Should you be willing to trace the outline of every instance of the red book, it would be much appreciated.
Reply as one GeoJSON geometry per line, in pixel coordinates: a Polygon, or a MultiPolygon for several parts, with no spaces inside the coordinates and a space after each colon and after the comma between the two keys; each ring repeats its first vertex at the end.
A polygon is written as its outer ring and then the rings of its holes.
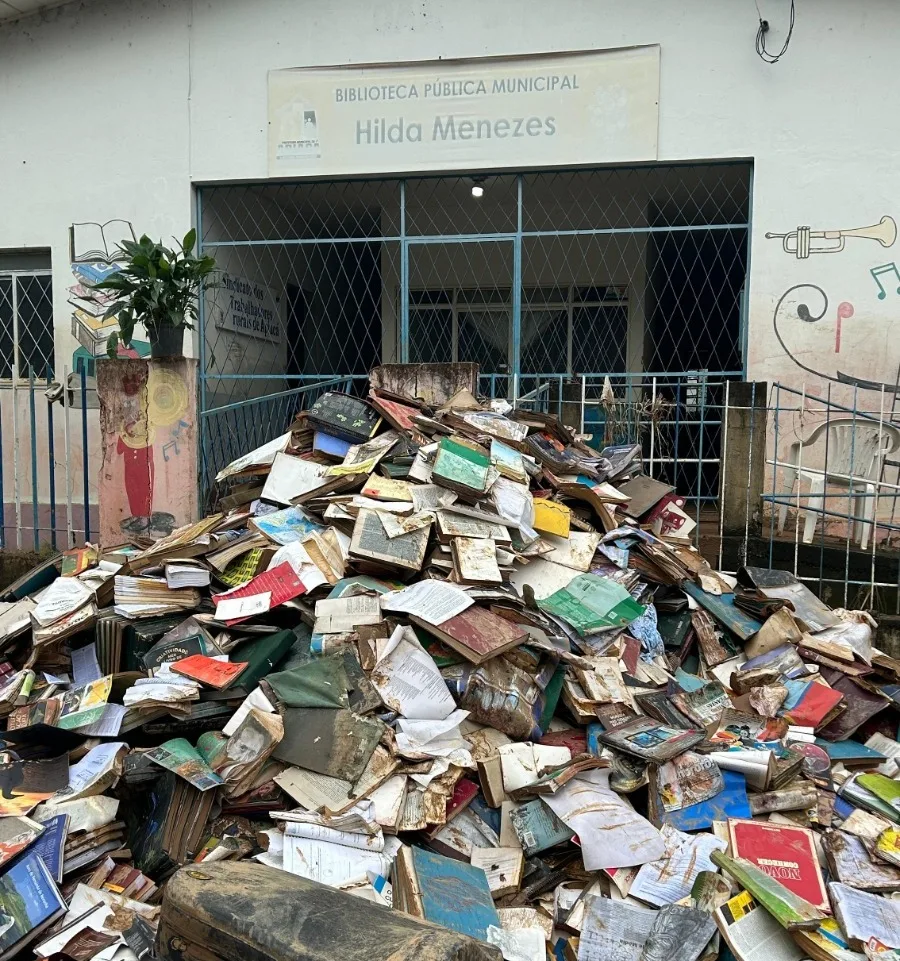
{"type": "Polygon", "coordinates": [[[584,729],[571,728],[560,731],[554,731],[544,734],[537,742],[543,745],[558,746],[564,746],[569,748],[573,756],[587,753],[587,735],[584,729]]]}
{"type": "Polygon", "coordinates": [[[438,625],[433,625],[414,614],[410,614],[410,620],[473,663],[479,664],[527,641],[529,636],[519,625],[498,616],[485,608],[474,605],[438,625]]]}
{"type": "Polygon", "coordinates": [[[479,785],[473,781],[466,778],[461,778],[455,786],[453,794],[447,803],[446,816],[447,824],[458,814],[465,809],[478,793],[479,785]]]}
{"type": "Polygon", "coordinates": [[[171,670],[179,674],[196,680],[201,683],[219,690],[226,688],[248,667],[248,662],[227,662],[219,661],[205,655],[195,654],[171,664],[171,670]]]}
{"type": "Polygon", "coordinates": [[[637,671],[637,663],[640,655],[641,647],[640,641],[628,635],[624,635],[624,647],[621,658],[629,675],[635,675],[637,671]]]}
{"type": "Polygon", "coordinates": [[[803,827],[739,819],[729,819],[728,823],[733,856],[746,859],[790,890],[820,909],[831,911],[814,844],[813,832],[803,827]]]}
{"type": "Polygon", "coordinates": [[[827,685],[819,682],[811,681],[797,702],[792,708],[782,711],[781,715],[789,724],[817,728],[828,717],[834,709],[843,699],[843,695],[827,685]]]}
{"type": "MultiPolygon", "coordinates": [[[[273,608],[305,593],[307,589],[290,563],[284,562],[254,577],[241,587],[213,596],[213,600],[217,605],[221,600],[244,598],[265,593],[271,593],[269,608],[273,608]]],[[[229,626],[249,618],[237,618],[224,622],[229,626]]]]}
{"type": "Polygon", "coordinates": [[[369,397],[370,402],[388,422],[398,429],[419,432],[420,430],[414,422],[413,418],[422,414],[422,410],[386,398],[374,396],[369,397]]]}
{"type": "Polygon", "coordinates": [[[479,785],[473,781],[462,777],[456,784],[452,797],[448,799],[446,807],[446,820],[444,824],[436,825],[426,831],[427,838],[433,838],[441,831],[459,814],[467,808],[479,791],[479,785]]]}

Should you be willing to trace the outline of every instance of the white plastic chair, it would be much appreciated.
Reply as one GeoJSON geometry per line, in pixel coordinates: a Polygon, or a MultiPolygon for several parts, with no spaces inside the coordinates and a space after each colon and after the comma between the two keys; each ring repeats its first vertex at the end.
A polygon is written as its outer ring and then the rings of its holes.
{"type": "MultiPolygon", "coordinates": [[[[861,549],[866,549],[875,518],[876,484],[880,481],[884,458],[900,449],[900,429],[891,424],[879,424],[848,417],[832,419],[816,426],[806,438],[793,442],[785,459],[791,466],[783,467],[786,493],[799,506],[801,496],[798,481],[807,480],[810,488],[804,520],[803,543],[812,543],[818,516],[825,518],[825,509],[835,513],[834,508],[827,508],[825,492],[828,486],[846,487],[850,491],[852,510],[848,515],[861,520],[854,521],[853,537],[858,537],[861,549]],[[803,461],[814,464],[826,457],[825,441],[812,449],[827,431],[827,461],[823,468],[807,467],[800,463],[802,447],[803,461]],[[794,498],[795,484],[799,490],[794,498]]],[[[783,532],[786,521],[788,502],[779,504],[778,531],[783,532]]]]}

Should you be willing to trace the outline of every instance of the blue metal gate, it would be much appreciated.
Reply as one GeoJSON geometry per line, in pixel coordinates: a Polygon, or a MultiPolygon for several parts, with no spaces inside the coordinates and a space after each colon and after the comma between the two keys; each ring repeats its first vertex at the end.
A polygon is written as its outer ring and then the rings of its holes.
{"type": "Polygon", "coordinates": [[[326,389],[357,390],[373,365],[390,362],[478,361],[482,369],[481,389],[490,396],[529,397],[546,405],[582,404],[579,418],[587,430],[597,419],[606,375],[617,390],[615,407],[667,403],[660,425],[673,420],[682,449],[656,454],[661,473],[675,475],[694,460],[689,486],[699,502],[715,496],[717,476],[704,476],[703,461],[718,457],[716,408],[724,381],[743,375],[743,293],[747,269],[751,165],[735,162],[507,174],[207,186],[197,190],[202,251],[215,254],[226,283],[205,295],[201,349],[202,456],[205,487],[227,460],[285,430],[293,415],[326,389]]]}

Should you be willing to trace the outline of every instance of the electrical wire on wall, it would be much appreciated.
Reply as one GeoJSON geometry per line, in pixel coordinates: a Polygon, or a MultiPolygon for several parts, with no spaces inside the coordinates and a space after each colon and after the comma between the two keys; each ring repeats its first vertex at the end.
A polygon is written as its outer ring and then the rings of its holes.
{"type": "Polygon", "coordinates": [[[756,52],[761,59],[767,63],[772,64],[777,63],[786,52],[790,43],[795,23],[795,0],[791,0],[788,30],[782,48],[776,53],[767,49],[766,38],[770,28],[769,21],[763,18],[757,1],[756,7],[759,18],[759,26],[757,31],[755,44],[756,52]]]}

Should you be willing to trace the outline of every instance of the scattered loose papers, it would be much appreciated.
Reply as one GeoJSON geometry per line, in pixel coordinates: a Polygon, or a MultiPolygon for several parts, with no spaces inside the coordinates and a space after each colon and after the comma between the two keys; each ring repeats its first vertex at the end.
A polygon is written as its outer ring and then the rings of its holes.
{"type": "Polygon", "coordinates": [[[387,593],[381,597],[381,604],[384,610],[414,614],[429,624],[437,625],[464,611],[474,603],[466,592],[446,582],[434,580],[425,580],[416,583],[400,591],[387,593]]]}
{"type": "Polygon", "coordinates": [[[387,641],[382,642],[371,679],[386,705],[406,717],[425,720],[442,720],[455,710],[456,705],[433,659],[423,648],[410,629],[398,627],[387,641]]]}

